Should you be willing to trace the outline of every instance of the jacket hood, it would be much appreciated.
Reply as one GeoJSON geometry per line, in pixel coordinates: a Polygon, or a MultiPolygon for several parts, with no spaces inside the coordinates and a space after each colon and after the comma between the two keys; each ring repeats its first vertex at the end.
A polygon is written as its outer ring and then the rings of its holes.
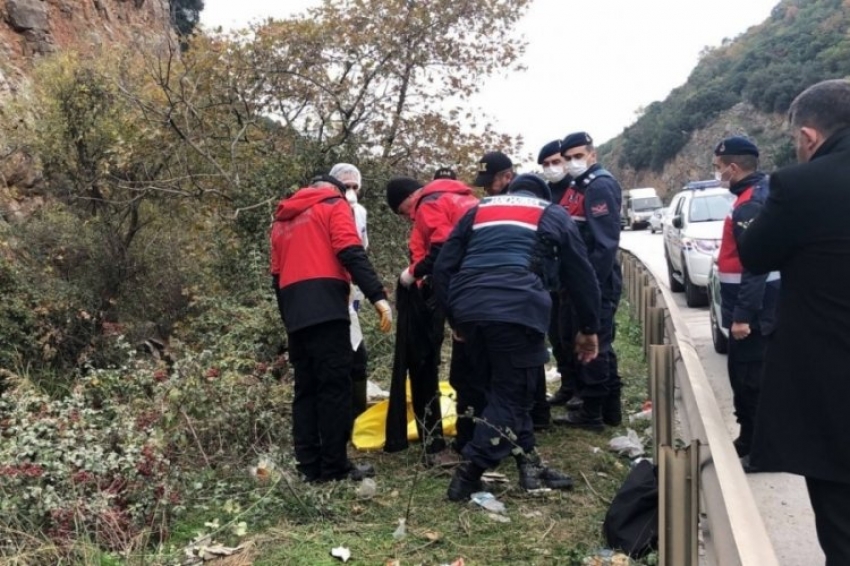
{"type": "Polygon", "coordinates": [[[450,179],[438,179],[428,183],[421,192],[419,198],[420,200],[430,194],[446,192],[467,195],[473,195],[473,190],[462,182],[450,179]]]}
{"type": "Polygon", "coordinates": [[[343,196],[338,190],[329,188],[302,188],[292,196],[279,202],[275,215],[275,220],[289,220],[299,215],[315,205],[326,200],[333,198],[343,198],[343,196]]]}

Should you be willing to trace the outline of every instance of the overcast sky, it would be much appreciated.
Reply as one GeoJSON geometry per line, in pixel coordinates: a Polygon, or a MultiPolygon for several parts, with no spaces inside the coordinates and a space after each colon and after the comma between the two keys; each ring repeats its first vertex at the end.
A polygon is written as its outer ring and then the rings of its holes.
{"type": "MultiPolygon", "coordinates": [[[[528,71],[508,76],[496,75],[472,102],[485,112],[500,131],[525,136],[525,151],[536,154],[541,146],[572,131],[586,130],[600,143],[617,135],[634,120],[638,109],[666,96],[671,89],[684,83],[698,60],[698,53],[706,46],[717,46],[726,38],[734,37],[766,19],[778,0],[600,0],[576,2],[572,0],[536,0],[519,26],[529,45],[524,59],[528,71]]],[[[319,0],[206,0],[200,21],[207,27],[241,28],[251,22],[269,17],[282,18],[319,4],[319,0]]]]}

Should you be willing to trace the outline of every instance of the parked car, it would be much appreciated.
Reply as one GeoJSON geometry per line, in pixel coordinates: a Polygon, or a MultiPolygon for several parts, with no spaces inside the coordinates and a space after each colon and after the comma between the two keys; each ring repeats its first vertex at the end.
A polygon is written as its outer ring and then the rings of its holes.
{"type": "Polygon", "coordinates": [[[672,200],[670,222],[663,227],[665,260],[667,265],[670,289],[674,292],[685,292],[687,306],[692,307],[707,305],[707,285],[715,251],[719,249],[722,236],[724,220],[730,211],[735,197],[715,181],[701,181],[687,184],[672,200]]]}
{"type": "Polygon", "coordinates": [[[669,207],[659,209],[655,210],[649,220],[649,225],[651,233],[654,234],[657,232],[661,232],[663,224],[669,215],[670,210],[669,207]]]}
{"type": "Polygon", "coordinates": [[[714,348],[717,353],[724,354],[728,353],[729,330],[722,327],[722,314],[721,312],[722,304],[720,282],[718,274],[717,255],[715,253],[709,276],[708,291],[711,331],[714,348]]]}

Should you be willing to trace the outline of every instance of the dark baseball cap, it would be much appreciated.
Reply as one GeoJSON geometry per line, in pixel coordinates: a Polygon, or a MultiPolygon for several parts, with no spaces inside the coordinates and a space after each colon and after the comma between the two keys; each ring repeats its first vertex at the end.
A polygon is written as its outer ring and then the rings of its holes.
{"type": "Polygon", "coordinates": [[[474,181],[474,185],[480,187],[486,187],[491,185],[496,174],[513,168],[513,164],[510,158],[502,152],[494,151],[485,154],[478,162],[478,174],[474,181]]]}
{"type": "Polygon", "coordinates": [[[450,167],[442,167],[437,169],[433,177],[434,180],[441,179],[447,179],[456,180],[457,176],[456,172],[450,167]]]}
{"type": "Polygon", "coordinates": [[[734,136],[723,140],[717,145],[714,152],[716,156],[724,156],[731,155],[733,156],[748,155],[759,157],[759,151],[756,145],[748,139],[740,136],[734,136]]]}

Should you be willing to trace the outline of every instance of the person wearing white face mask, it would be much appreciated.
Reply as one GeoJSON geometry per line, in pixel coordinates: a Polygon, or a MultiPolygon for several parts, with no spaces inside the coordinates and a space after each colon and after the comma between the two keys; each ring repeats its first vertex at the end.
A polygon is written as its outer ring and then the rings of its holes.
{"type": "MultiPolygon", "coordinates": [[[[548,333],[548,337],[556,363],[557,370],[561,377],[561,384],[558,390],[548,399],[547,404],[553,406],[579,402],[575,395],[578,375],[578,365],[573,354],[574,340],[576,331],[567,296],[560,293],[551,293],[552,308],[548,333]],[[562,313],[561,309],[566,309],[567,313],[562,313]]],[[[547,180],[552,196],[552,202],[560,203],[572,182],[572,177],[567,173],[566,162],[561,153],[561,139],[556,139],[543,146],[538,154],[537,163],[543,167],[543,176],[547,180]]],[[[535,424],[542,420],[543,411],[537,408],[540,401],[536,398],[532,418],[535,424]]],[[[537,390],[545,400],[545,381],[537,390]]],[[[550,423],[552,417],[546,411],[545,420],[550,423]]]]}
{"type": "MultiPolygon", "coordinates": [[[[353,418],[357,418],[366,409],[367,401],[367,373],[368,353],[363,338],[358,315],[360,304],[365,298],[362,292],[357,286],[352,284],[349,306],[349,312],[351,320],[351,341],[354,352],[351,375],[352,381],[353,418]]],[[[339,180],[346,187],[345,196],[352,209],[358,234],[366,251],[369,244],[367,228],[367,209],[357,201],[361,187],[362,177],[358,168],[352,164],[344,163],[339,163],[333,166],[329,174],[339,180]]]]}
{"type": "Polygon", "coordinates": [[[621,381],[617,369],[617,359],[613,347],[615,332],[614,320],[622,289],[622,275],[616,258],[620,235],[621,187],[612,174],[597,163],[597,157],[592,138],[585,131],[569,134],[561,143],[561,153],[566,163],[567,172],[574,180],[560,202],[576,222],[587,248],[588,256],[596,274],[602,297],[599,339],[599,356],[592,362],[581,368],[578,381],[578,392],[582,402],[581,407],[568,411],[566,415],[553,418],[553,423],[599,431],[606,425],[618,426],[622,420],[620,395],[621,381]]]}

